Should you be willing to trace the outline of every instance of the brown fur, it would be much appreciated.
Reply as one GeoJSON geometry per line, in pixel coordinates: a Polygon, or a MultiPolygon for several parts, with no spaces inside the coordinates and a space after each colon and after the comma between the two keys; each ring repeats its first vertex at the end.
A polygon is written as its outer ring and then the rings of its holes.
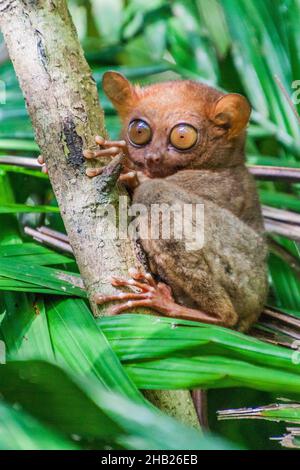
{"type": "Polygon", "coordinates": [[[128,158],[132,166],[151,178],[138,186],[133,195],[133,201],[149,205],[156,203],[204,203],[205,243],[201,250],[186,251],[183,241],[174,240],[142,240],[143,246],[149,258],[151,269],[172,287],[176,300],[184,305],[207,312],[213,317],[221,317],[223,325],[245,330],[257,319],[263,307],[267,295],[266,256],[267,252],[263,235],[262,218],[254,181],[245,166],[244,146],[245,142],[245,130],[250,114],[250,106],[245,98],[236,94],[225,95],[211,87],[191,81],[178,81],[155,84],[144,88],[133,86],[120,74],[110,72],[105,74],[104,89],[118,111],[123,121],[122,137],[127,141],[128,158]],[[169,134],[174,125],[182,122],[190,124],[199,131],[197,144],[188,151],[178,151],[169,143],[169,134]],[[128,124],[134,119],[144,119],[152,128],[152,140],[141,148],[131,145],[127,135],[128,124]],[[152,156],[159,156],[154,162],[152,156]]]}

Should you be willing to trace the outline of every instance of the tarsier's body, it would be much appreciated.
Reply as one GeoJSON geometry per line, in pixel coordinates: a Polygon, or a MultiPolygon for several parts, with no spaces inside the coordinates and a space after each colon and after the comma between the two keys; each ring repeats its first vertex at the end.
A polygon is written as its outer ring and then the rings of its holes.
{"type": "MultiPolygon", "coordinates": [[[[107,296],[98,295],[96,299],[99,303],[116,301],[112,308],[113,314],[143,306],[150,307],[164,315],[226,326],[244,331],[255,322],[263,308],[267,293],[266,262],[266,248],[263,236],[263,223],[254,181],[245,166],[244,148],[246,127],[251,110],[246,99],[236,94],[225,95],[212,88],[191,81],[179,81],[157,84],[142,88],[133,86],[120,74],[109,72],[104,75],[103,85],[104,90],[116,108],[123,122],[122,137],[124,141],[109,143],[100,138],[96,139],[103,150],[84,152],[87,159],[119,154],[121,146],[124,152],[128,175],[122,175],[121,179],[136,184],[131,197],[134,202],[146,205],[166,203],[190,204],[199,203],[204,205],[204,247],[188,252],[183,240],[146,239],[141,241],[148,258],[151,271],[164,282],[156,283],[151,276],[135,272],[129,281],[118,279],[113,280],[113,285],[135,287],[138,291],[107,296]]],[[[101,170],[89,169],[86,174],[96,176],[101,170]]]]}

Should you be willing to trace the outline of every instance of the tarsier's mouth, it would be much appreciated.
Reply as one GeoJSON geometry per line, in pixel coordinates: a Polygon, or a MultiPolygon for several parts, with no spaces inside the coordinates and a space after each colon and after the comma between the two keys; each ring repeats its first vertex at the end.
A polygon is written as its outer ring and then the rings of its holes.
{"type": "Polygon", "coordinates": [[[160,166],[158,166],[154,168],[153,167],[149,168],[150,167],[145,167],[144,171],[147,177],[148,176],[150,178],[163,178],[171,175],[175,173],[176,173],[177,169],[173,168],[172,169],[168,169],[164,168],[163,170],[160,166]]]}
{"type": "Polygon", "coordinates": [[[145,168],[144,171],[145,175],[150,178],[154,178],[159,177],[158,172],[145,168]]]}
{"type": "Polygon", "coordinates": [[[171,175],[175,173],[180,169],[176,167],[171,167],[169,168],[165,165],[161,163],[157,163],[146,161],[141,162],[137,161],[133,161],[135,167],[138,171],[142,171],[147,177],[152,178],[163,178],[171,175]]]}

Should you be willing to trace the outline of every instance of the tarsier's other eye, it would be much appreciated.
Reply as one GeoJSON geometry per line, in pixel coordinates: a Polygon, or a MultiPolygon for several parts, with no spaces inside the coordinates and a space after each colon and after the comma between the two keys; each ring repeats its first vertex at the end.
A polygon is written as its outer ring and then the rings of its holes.
{"type": "Polygon", "coordinates": [[[196,143],[198,136],[197,130],[192,126],[188,124],[183,123],[175,126],[172,130],[170,134],[170,141],[172,145],[176,148],[180,150],[185,150],[189,149],[196,143]]]}
{"type": "Polygon", "coordinates": [[[132,121],[129,125],[128,129],[128,133],[129,139],[132,144],[140,146],[145,145],[150,141],[152,136],[152,132],[150,127],[145,121],[136,119],[132,121]]]}

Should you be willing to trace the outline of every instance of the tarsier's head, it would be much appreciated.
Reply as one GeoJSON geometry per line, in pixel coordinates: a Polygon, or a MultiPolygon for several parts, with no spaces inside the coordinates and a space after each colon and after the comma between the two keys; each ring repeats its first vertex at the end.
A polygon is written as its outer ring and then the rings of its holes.
{"type": "Polygon", "coordinates": [[[245,131],[250,115],[251,109],[247,99],[238,94],[224,94],[208,86],[193,81],[175,81],[159,83],[142,88],[131,84],[124,76],[116,72],[105,72],[103,79],[103,89],[115,107],[123,122],[122,137],[126,140],[129,151],[129,157],[136,167],[151,177],[164,177],[183,169],[208,168],[235,166],[243,157],[243,149],[245,138],[245,131]]]}

